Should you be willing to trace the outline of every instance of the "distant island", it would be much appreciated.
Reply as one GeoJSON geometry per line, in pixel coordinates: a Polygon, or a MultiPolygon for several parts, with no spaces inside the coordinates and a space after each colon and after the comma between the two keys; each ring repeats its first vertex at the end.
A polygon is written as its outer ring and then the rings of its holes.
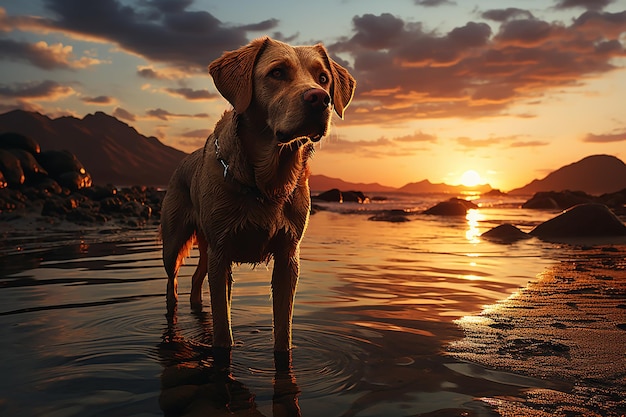
{"type": "MultiPolygon", "coordinates": [[[[81,119],[69,116],[53,119],[39,113],[20,110],[14,110],[0,115],[0,133],[9,132],[19,133],[37,141],[43,150],[68,150],[75,154],[88,170],[95,184],[166,186],[177,164],[188,154],[164,144],[155,137],[144,136],[131,126],[104,112],[89,114],[81,119]]],[[[542,191],[582,191],[594,195],[619,191],[626,188],[626,164],[617,157],[609,155],[593,155],[557,169],[542,179],[536,179],[524,186],[507,192],[513,195],[530,195],[542,191]]],[[[432,183],[426,179],[396,188],[374,183],[354,183],[322,175],[312,175],[310,179],[311,190],[322,191],[335,188],[343,190],[356,190],[369,193],[376,192],[395,192],[415,194],[428,193],[460,194],[470,191],[485,193],[493,190],[488,183],[474,187],[454,186],[442,183],[432,183]]]]}

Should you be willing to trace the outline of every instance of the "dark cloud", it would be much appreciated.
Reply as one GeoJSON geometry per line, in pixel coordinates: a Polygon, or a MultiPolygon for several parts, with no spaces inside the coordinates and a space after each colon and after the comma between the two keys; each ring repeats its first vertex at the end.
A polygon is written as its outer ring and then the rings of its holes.
{"type": "Polygon", "coordinates": [[[0,97],[19,99],[42,99],[53,100],[57,98],[69,95],[74,93],[74,89],[70,87],[51,80],[44,80],[46,81],[36,82],[17,83],[10,85],[0,84],[0,97]]]}
{"type": "Polygon", "coordinates": [[[116,107],[113,112],[113,116],[119,119],[122,119],[126,120],[131,121],[131,122],[136,120],[136,116],[132,113],[120,107],[116,107]]]}
{"type": "Polygon", "coordinates": [[[205,139],[210,135],[212,131],[209,129],[197,129],[199,130],[188,131],[181,134],[180,136],[187,138],[200,138],[205,139]]]}
{"type": "Polygon", "coordinates": [[[434,7],[448,4],[449,5],[457,4],[449,0],[415,0],[415,4],[419,6],[432,7],[434,7]]]}
{"type": "Polygon", "coordinates": [[[587,79],[615,69],[618,62],[614,59],[626,56],[623,40],[626,29],[626,12],[614,13],[587,11],[570,24],[543,21],[519,9],[484,12],[500,23],[493,28],[484,23],[471,22],[442,34],[425,31],[422,26],[388,14],[356,16],[353,20],[355,35],[327,46],[332,54],[344,57],[358,82],[356,94],[347,123],[373,123],[396,124],[408,119],[451,117],[473,118],[506,114],[513,103],[523,101],[541,104],[543,96],[549,91],[582,84],[587,79]]]}
{"type": "Polygon", "coordinates": [[[600,134],[598,135],[592,133],[586,134],[588,135],[583,138],[583,142],[594,143],[607,143],[622,142],[626,142],[626,130],[620,132],[600,134]]]}
{"type": "Polygon", "coordinates": [[[558,0],[556,7],[558,9],[566,9],[578,7],[585,8],[589,10],[601,10],[613,2],[613,0],[558,0]]]}
{"type": "Polygon", "coordinates": [[[188,100],[196,101],[201,100],[210,100],[220,96],[216,94],[212,93],[208,90],[204,89],[200,90],[194,90],[190,88],[165,88],[165,91],[172,95],[182,97],[188,100]]]}
{"type": "Polygon", "coordinates": [[[80,100],[88,104],[111,104],[117,101],[113,98],[108,96],[100,95],[101,96],[91,97],[84,97],[80,100]]]}
{"type": "Polygon", "coordinates": [[[209,118],[208,114],[204,113],[192,114],[180,114],[172,113],[166,110],[159,108],[155,109],[147,110],[146,114],[147,116],[165,121],[167,121],[171,118],[209,118]]]}
{"type": "Polygon", "coordinates": [[[89,3],[89,7],[85,7],[85,0],[44,0],[45,7],[54,14],[54,18],[39,22],[43,29],[56,30],[72,34],[77,37],[94,38],[111,42],[128,51],[142,56],[151,61],[167,62],[183,67],[204,67],[226,50],[234,49],[248,42],[247,31],[267,30],[277,26],[278,21],[272,19],[241,26],[226,25],[209,12],[187,10],[192,1],[156,0],[129,5],[117,0],[101,0],[89,3]]]}
{"type": "Polygon", "coordinates": [[[515,8],[508,8],[506,9],[496,9],[490,10],[483,12],[481,16],[485,19],[492,20],[498,22],[502,22],[513,19],[520,18],[529,19],[533,19],[534,17],[531,12],[526,10],[515,8]]]}

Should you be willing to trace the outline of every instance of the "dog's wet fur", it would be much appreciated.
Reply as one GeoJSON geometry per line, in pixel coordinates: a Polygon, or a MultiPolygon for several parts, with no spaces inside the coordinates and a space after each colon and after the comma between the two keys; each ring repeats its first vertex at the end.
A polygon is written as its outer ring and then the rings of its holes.
{"type": "Polygon", "coordinates": [[[198,309],[202,304],[202,284],[207,273],[209,286],[213,323],[213,347],[229,349],[232,345],[231,316],[232,285],[231,264],[236,263],[262,263],[274,259],[271,285],[272,289],[275,352],[288,352],[291,348],[291,329],[294,299],[299,273],[299,245],[307,226],[310,209],[309,171],[308,162],[314,150],[313,144],[328,134],[333,109],[341,118],[354,93],[355,81],[348,71],[331,59],[323,45],[293,47],[269,38],[260,38],[234,51],[227,52],[210,64],[209,69],[218,90],[234,108],[225,112],[202,148],[186,157],[172,175],[162,206],[161,233],[163,244],[163,261],[168,276],[167,301],[169,312],[174,311],[177,300],[177,274],[192,245],[196,242],[200,253],[198,265],[192,277],[191,306],[198,309]]]}

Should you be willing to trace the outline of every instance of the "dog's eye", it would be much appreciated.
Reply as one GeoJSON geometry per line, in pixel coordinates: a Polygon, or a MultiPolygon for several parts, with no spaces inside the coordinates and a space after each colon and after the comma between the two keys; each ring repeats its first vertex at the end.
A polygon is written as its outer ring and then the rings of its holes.
{"type": "Polygon", "coordinates": [[[321,73],[323,74],[320,74],[319,79],[320,84],[327,84],[329,82],[329,78],[325,73],[321,73]]]}
{"type": "Polygon", "coordinates": [[[284,79],[285,77],[285,73],[284,69],[280,68],[276,68],[272,70],[271,69],[270,76],[276,79],[284,79]]]}

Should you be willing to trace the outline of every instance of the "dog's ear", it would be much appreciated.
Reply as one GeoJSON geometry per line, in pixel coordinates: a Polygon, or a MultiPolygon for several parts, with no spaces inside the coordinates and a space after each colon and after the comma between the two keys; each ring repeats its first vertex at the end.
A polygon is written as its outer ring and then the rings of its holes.
{"type": "Polygon", "coordinates": [[[264,48],[269,41],[269,38],[265,37],[253,41],[247,45],[233,51],[226,52],[219,58],[212,62],[209,66],[209,71],[214,81],[216,87],[223,97],[227,99],[237,113],[241,114],[246,111],[252,99],[253,89],[253,71],[258,55],[264,48]]]}
{"type": "Polygon", "coordinates": [[[351,76],[347,70],[332,59],[325,48],[321,43],[316,46],[328,64],[330,68],[333,81],[332,95],[332,99],[335,111],[342,120],[345,108],[347,108],[353,97],[356,85],[356,80],[351,76]]]}

